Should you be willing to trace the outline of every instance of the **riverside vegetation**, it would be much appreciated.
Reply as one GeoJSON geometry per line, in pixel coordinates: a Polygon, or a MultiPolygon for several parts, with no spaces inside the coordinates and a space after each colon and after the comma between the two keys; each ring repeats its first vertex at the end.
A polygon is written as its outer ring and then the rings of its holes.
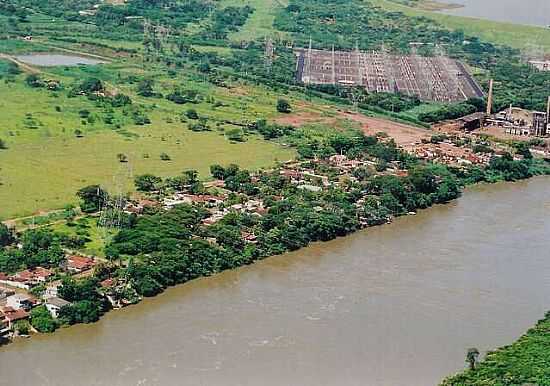
{"type": "MultiPolygon", "coordinates": [[[[207,192],[192,169],[205,176],[213,160],[224,166],[212,166],[212,171],[229,192],[221,208],[261,200],[267,211],[260,217],[234,210],[212,227],[203,226],[209,212],[203,205],[181,205],[169,210],[148,209],[143,216],[123,215],[122,228],[112,239],[98,241],[97,220],[92,216],[76,218],[74,208],[67,207],[60,223],[17,233],[0,226],[0,270],[9,273],[38,266],[57,269],[66,249],[83,249],[93,243],[103,261],[92,277],[76,280],[58,271],[54,279],[62,280],[60,296],[71,302],[55,321],[41,308],[34,309],[29,322],[39,331],[49,332],[61,325],[95,321],[111,307],[105,295],[132,302],[159,293],[166,287],[308,245],[313,242],[345,235],[364,226],[381,224],[396,216],[457,198],[464,184],[520,179],[548,172],[548,165],[520,148],[524,160],[514,160],[510,154],[493,158],[487,167],[453,168],[420,160],[404,153],[383,136],[369,137],[354,131],[342,131],[331,128],[298,129],[262,123],[294,109],[334,114],[338,107],[351,105],[350,91],[337,88],[305,88],[294,82],[294,56],[290,45],[307,46],[311,37],[315,47],[378,49],[409,51],[408,41],[427,43],[420,50],[432,55],[434,42],[444,45],[451,56],[459,58],[475,69],[482,85],[494,77],[497,109],[510,104],[543,111],[550,83],[550,74],[537,72],[521,63],[519,50],[475,37],[463,30],[450,30],[430,17],[414,17],[375,6],[384,2],[291,0],[285,7],[252,0],[239,6],[231,2],[133,0],[124,5],[102,5],[95,13],[80,15],[79,11],[93,8],[93,0],[53,1],[6,0],[0,4],[0,53],[11,56],[0,60],[0,163],[0,200],[0,217],[28,214],[38,209],[53,209],[75,201],[74,191],[87,184],[93,184],[79,191],[83,213],[96,211],[99,199],[110,203],[107,182],[129,159],[139,175],[136,188],[152,195],[184,189],[194,194],[207,192]],[[297,155],[309,167],[336,183],[339,173],[327,160],[336,154],[371,165],[355,172],[354,178],[318,191],[297,188],[276,169],[260,172],[246,171],[230,162],[257,169],[297,155]],[[14,54],[64,50],[99,55],[110,62],[101,66],[55,67],[36,70],[12,61],[14,54]],[[270,66],[265,63],[264,48],[267,35],[276,41],[276,56],[270,66]],[[171,34],[144,33],[143,18],[166,28],[171,34]],[[15,160],[33,160],[45,167],[38,173],[31,172],[33,165],[15,160]],[[99,283],[112,278],[117,286],[106,291],[99,283]],[[33,106],[20,106],[19,100],[33,100],[33,106]],[[245,242],[243,234],[255,236],[255,242],[245,242]],[[66,184],[50,184],[54,179],[63,179],[66,184]],[[32,42],[21,39],[32,34],[32,42]],[[184,168],[187,173],[173,177],[184,168]],[[394,173],[386,173],[389,164],[394,173]]],[[[396,118],[420,125],[485,109],[482,101],[475,100],[453,105],[426,104],[404,96],[360,95],[358,107],[365,114],[396,118]]],[[[449,384],[474,384],[475,378],[496,384],[502,383],[490,366],[503,367],[490,359],[485,365],[445,382],[449,384]]],[[[494,356],[526,375],[526,361],[512,362],[518,351],[494,356]]],[[[531,347],[535,339],[524,339],[519,347],[531,347]]]]}

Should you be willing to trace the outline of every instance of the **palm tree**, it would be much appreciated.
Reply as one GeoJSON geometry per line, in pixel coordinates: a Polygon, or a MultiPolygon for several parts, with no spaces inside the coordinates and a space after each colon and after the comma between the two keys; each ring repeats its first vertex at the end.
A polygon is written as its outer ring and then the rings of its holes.
{"type": "Polygon", "coordinates": [[[480,354],[479,350],[476,348],[469,348],[467,352],[466,358],[466,362],[468,362],[470,366],[470,370],[475,370],[475,365],[476,367],[477,360],[480,354]]]}

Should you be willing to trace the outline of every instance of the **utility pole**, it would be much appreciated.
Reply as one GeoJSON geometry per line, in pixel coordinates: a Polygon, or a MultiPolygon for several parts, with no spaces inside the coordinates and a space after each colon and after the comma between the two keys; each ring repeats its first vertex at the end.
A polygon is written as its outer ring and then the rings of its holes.
{"type": "Polygon", "coordinates": [[[487,104],[487,108],[486,112],[487,116],[490,116],[492,113],[493,93],[493,88],[494,80],[492,79],[490,79],[489,84],[489,90],[487,104]]]}

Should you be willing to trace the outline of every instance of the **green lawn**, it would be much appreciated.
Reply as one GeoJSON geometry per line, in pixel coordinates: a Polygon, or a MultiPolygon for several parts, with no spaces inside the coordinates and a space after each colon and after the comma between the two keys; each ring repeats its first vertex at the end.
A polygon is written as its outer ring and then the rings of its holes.
{"type": "Polygon", "coordinates": [[[275,31],[273,24],[275,17],[278,8],[287,6],[288,0],[222,0],[222,6],[239,6],[250,5],[255,9],[254,13],[249,17],[245,25],[236,32],[230,35],[230,39],[234,41],[248,41],[268,37],[274,38],[285,35],[285,33],[279,31],[275,31]]]}
{"type": "Polygon", "coordinates": [[[524,49],[533,44],[539,45],[550,53],[550,30],[540,27],[521,25],[509,23],[492,21],[473,18],[449,15],[408,7],[385,0],[368,0],[372,3],[379,6],[384,9],[394,11],[399,11],[411,16],[424,16],[432,19],[453,30],[463,30],[466,34],[480,37],[482,39],[493,43],[506,45],[520,49],[524,49]]]}
{"type": "Polygon", "coordinates": [[[195,133],[183,128],[181,124],[148,126],[134,130],[141,136],[136,139],[130,139],[110,131],[103,131],[86,135],[83,139],[72,136],[44,137],[9,144],[10,148],[0,152],[1,177],[3,183],[0,187],[0,217],[6,218],[25,215],[41,210],[56,208],[75,201],[74,192],[81,187],[89,184],[100,183],[112,190],[116,184],[112,181],[116,177],[125,191],[131,189],[131,176],[147,172],[165,176],[175,175],[186,169],[197,169],[203,176],[207,175],[209,165],[216,163],[227,164],[233,162],[252,169],[270,165],[275,159],[284,160],[292,158],[294,152],[268,142],[253,138],[244,143],[232,144],[217,133],[195,133]],[[130,160],[130,164],[120,164],[115,156],[119,153],[127,154],[130,160]],[[164,151],[171,156],[172,161],[161,161],[159,155],[164,151]],[[144,154],[148,154],[150,158],[144,158],[144,154]]]}
{"type": "Polygon", "coordinates": [[[157,89],[166,95],[175,86],[196,89],[204,95],[205,101],[192,105],[178,105],[161,98],[143,98],[135,95],[135,85],[117,82],[117,73],[126,74],[134,71],[130,63],[116,62],[106,66],[77,68],[73,67],[66,69],[62,67],[43,69],[42,78],[61,79],[68,89],[75,80],[95,76],[131,96],[135,103],[149,106],[147,113],[153,123],[145,126],[136,126],[117,109],[114,113],[124,125],[118,131],[104,124],[101,118],[104,110],[84,97],[68,98],[66,91],[55,93],[40,89],[32,89],[24,84],[25,74],[17,76],[14,82],[0,82],[0,137],[7,143],[8,149],[0,151],[0,218],[4,219],[27,215],[43,210],[55,209],[74,202],[76,190],[88,184],[99,183],[112,190],[116,186],[125,191],[132,190],[132,176],[147,172],[165,176],[175,175],[186,169],[196,169],[206,178],[209,166],[214,163],[227,164],[233,162],[250,169],[270,166],[276,160],[288,160],[294,156],[294,151],[252,135],[243,143],[231,143],[224,137],[223,129],[232,128],[222,120],[247,121],[276,116],[275,108],[277,93],[257,87],[236,84],[230,89],[216,87],[199,79],[188,78],[184,73],[173,78],[154,68],[148,69],[149,74],[155,77],[157,89]],[[180,114],[190,108],[196,109],[200,116],[208,117],[212,131],[197,133],[189,130],[186,123],[180,122],[180,114]],[[79,110],[86,110],[99,117],[94,123],[84,123],[79,114],[79,110]],[[131,161],[127,164],[119,163],[116,155],[120,153],[126,154],[131,161]],[[170,155],[172,161],[161,161],[159,155],[164,152],[170,155]],[[75,138],[74,129],[82,130],[84,138],[75,138]],[[208,98],[222,103],[216,108],[208,98]]]}
{"type": "Polygon", "coordinates": [[[104,250],[105,246],[117,232],[113,229],[106,229],[97,225],[98,219],[93,217],[83,217],[70,224],[64,222],[48,226],[48,228],[57,232],[70,236],[76,236],[84,232],[89,240],[78,252],[90,255],[101,257],[105,257],[104,250]]]}

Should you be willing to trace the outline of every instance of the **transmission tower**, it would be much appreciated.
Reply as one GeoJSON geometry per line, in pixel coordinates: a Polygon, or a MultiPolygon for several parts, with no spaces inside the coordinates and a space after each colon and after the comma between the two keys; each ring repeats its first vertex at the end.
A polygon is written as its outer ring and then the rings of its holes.
{"type": "Polygon", "coordinates": [[[98,224],[102,232],[103,238],[107,243],[110,239],[111,232],[121,228],[122,224],[124,208],[126,204],[126,199],[125,195],[128,181],[133,178],[133,170],[131,162],[128,159],[127,162],[121,162],[117,171],[113,176],[112,193],[110,196],[105,192],[98,192],[98,196],[100,196],[100,213],[98,221],[98,224]]]}
{"type": "Polygon", "coordinates": [[[274,57],[274,44],[271,38],[272,37],[270,37],[266,39],[265,47],[265,51],[264,55],[265,59],[265,64],[267,74],[271,73],[272,66],[274,57]]]}

